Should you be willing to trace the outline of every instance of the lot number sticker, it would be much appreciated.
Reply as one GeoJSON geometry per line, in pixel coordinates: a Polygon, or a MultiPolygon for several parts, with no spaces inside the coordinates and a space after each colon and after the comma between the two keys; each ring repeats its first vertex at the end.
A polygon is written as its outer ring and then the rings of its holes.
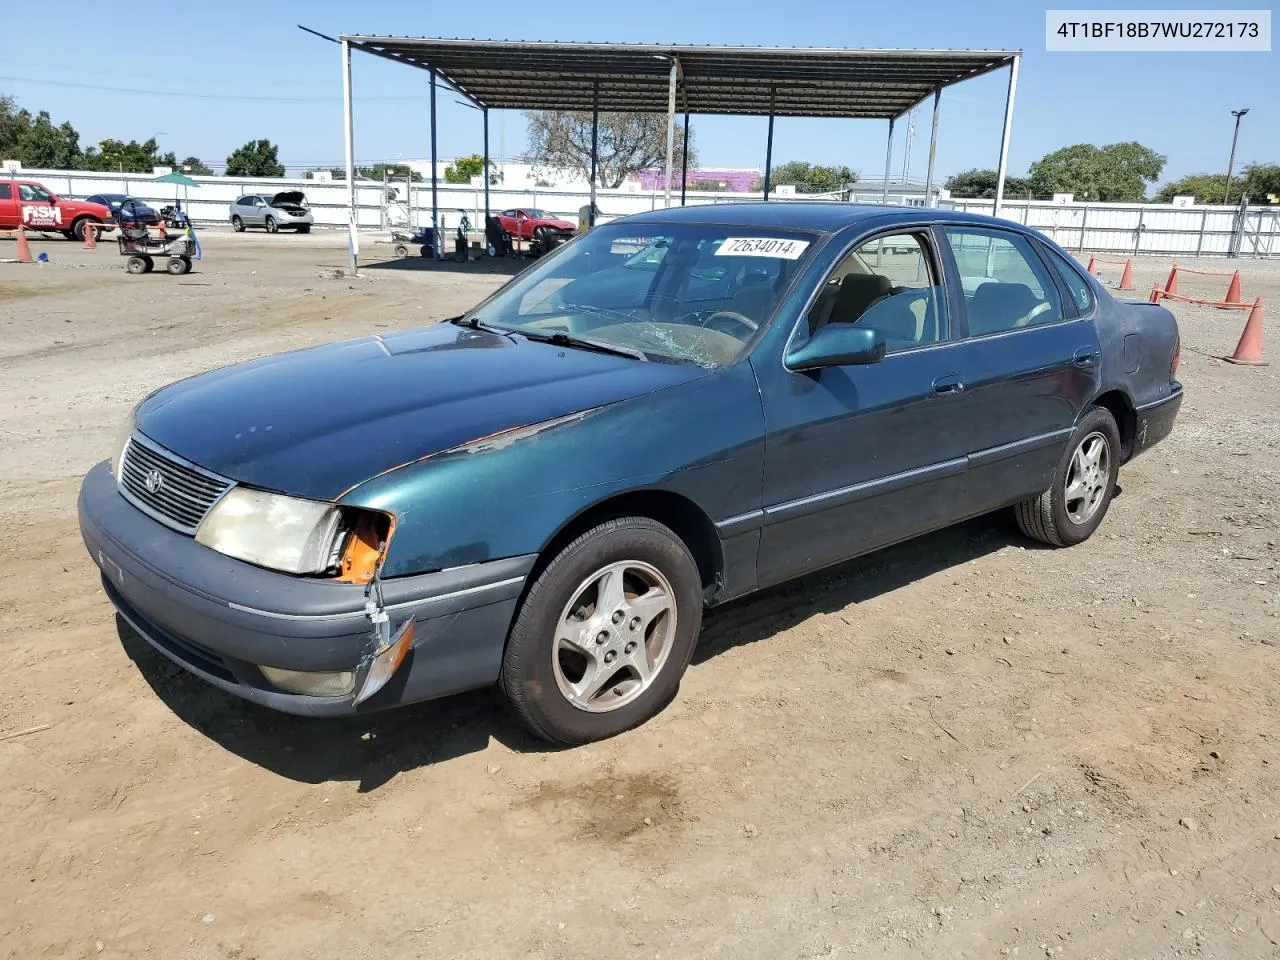
{"type": "Polygon", "coordinates": [[[797,260],[809,246],[809,241],[774,238],[739,238],[731,237],[725,239],[716,252],[715,256],[738,256],[761,257],[791,260],[797,260]]]}

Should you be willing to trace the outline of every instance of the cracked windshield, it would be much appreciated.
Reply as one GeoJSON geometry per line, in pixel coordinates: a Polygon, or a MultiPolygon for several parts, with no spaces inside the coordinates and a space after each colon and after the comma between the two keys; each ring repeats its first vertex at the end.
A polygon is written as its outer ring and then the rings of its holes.
{"type": "Polygon", "coordinates": [[[738,227],[652,225],[600,226],[516,280],[467,318],[490,327],[540,337],[553,337],[567,345],[613,349],[641,359],[719,367],[733,362],[772,314],[779,298],[799,269],[814,239],[811,235],[738,227]]]}

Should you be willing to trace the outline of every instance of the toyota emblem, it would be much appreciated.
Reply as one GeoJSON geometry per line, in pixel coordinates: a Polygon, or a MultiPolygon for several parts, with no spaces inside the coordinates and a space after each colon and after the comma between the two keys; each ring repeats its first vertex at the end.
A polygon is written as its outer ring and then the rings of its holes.
{"type": "Polygon", "coordinates": [[[152,469],[147,473],[144,483],[147,491],[153,494],[158,493],[164,484],[163,476],[158,469],[152,469]]]}

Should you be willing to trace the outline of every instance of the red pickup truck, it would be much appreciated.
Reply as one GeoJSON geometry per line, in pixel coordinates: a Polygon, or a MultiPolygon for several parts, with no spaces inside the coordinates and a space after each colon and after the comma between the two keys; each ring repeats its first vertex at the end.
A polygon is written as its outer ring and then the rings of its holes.
{"type": "Polygon", "coordinates": [[[69,238],[82,240],[86,223],[97,223],[101,232],[109,231],[115,227],[109,208],[102,204],[58,198],[41,184],[32,181],[13,179],[0,179],[0,229],[12,230],[20,226],[36,231],[61,233],[69,238]]]}

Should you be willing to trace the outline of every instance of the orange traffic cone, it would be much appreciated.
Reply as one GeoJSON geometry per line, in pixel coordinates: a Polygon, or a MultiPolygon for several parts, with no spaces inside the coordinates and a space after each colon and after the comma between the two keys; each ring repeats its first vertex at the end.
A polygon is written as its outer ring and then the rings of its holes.
{"type": "Polygon", "coordinates": [[[1149,300],[1150,303],[1157,304],[1160,302],[1162,293],[1158,285],[1153,285],[1149,300]]]}
{"type": "Polygon", "coordinates": [[[1242,302],[1241,297],[1241,283],[1239,270],[1236,270],[1231,279],[1224,303],[1229,304],[1239,304],[1242,302]]]}
{"type": "Polygon", "coordinates": [[[1127,291],[1135,289],[1134,283],[1132,263],[1131,259],[1126,259],[1120,282],[1118,289],[1122,291],[1127,291]]]}
{"type": "Polygon", "coordinates": [[[1169,294],[1177,293],[1177,276],[1178,268],[1175,262],[1172,268],[1163,291],[1169,294]]]}
{"type": "Polygon", "coordinates": [[[83,229],[84,245],[84,249],[96,249],[96,240],[98,227],[96,223],[86,222],[83,229]]]}
{"type": "Polygon", "coordinates": [[[1262,357],[1262,299],[1258,298],[1250,311],[1244,330],[1233,355],[1222,358],[1234,364],[1249,365],[1268,365],[1262,357]]]}
{"type": "Polygon", "coordinates": [[[24,228],[19,225],[17,236],[17,249],[18,261],[21,263],[32,263],[34,262],[26,236],[24,228]]]}
{"type": "Polygon", "coordinates": [[[1091,275],[1095,275],[1095,258],[1091,255],[1086,268],[1086,272],[1091,275]]]}

